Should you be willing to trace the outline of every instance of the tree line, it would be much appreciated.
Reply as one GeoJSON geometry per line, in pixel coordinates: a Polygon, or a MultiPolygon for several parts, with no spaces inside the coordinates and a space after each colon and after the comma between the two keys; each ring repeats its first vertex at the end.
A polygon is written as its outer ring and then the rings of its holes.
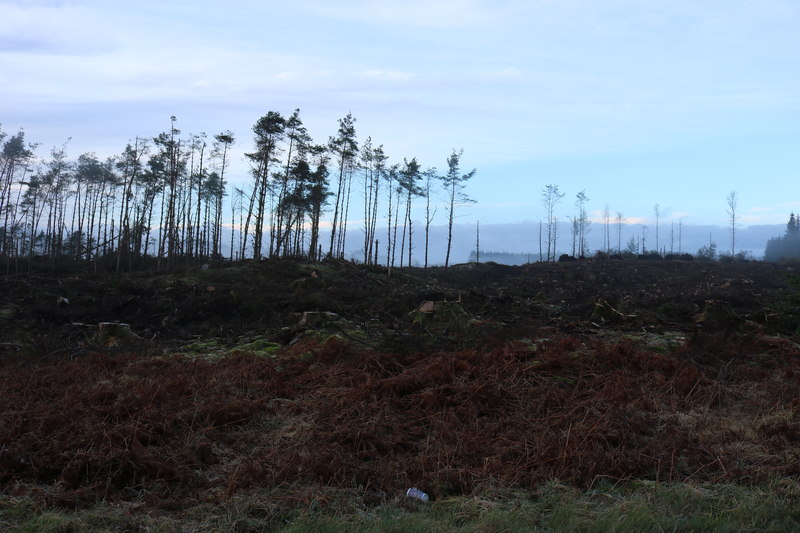
{"type": "Polygon", "coordinates": [[[768,240],[766,245],[764,257],[766,261],[778,261],[783,259],[800,258],[800,216],[791,213],[783,236],[773,238],[768,240]]]}
{"type": "MultiPolygon", "coordinates": [[[[653,206],[653,225],[640,224],[639,232],[631,235],[623,246],[623,228],[630,225],[626,216],[621,212],[612,213],[607,203],[597,221],[603,229],[602,245],[594,250],[589,250],[588,237],[591,226],[587,205],[590,199],[584,188],[576,194],[574,204],[575,210],[573,216],[567,216],[567,226],[571,233],[566,236],[559,235],[563,225],[556,213],[558,206],[566,197],[557,184],[547,184],[541,190],[541,201],[545,216],[538,221],[538,260],[552,262],[561,259],[585,257],[593,252],[611,255],[635,256],[639,255],[662,256],[684,255],[683,244],[684,216],[671,220],[668,230],[662,231],[662,213],[658,202],[653,206]],[[565,252],[558,256],[559,237],[567,238],[570,248],[560,248],[565,252]]],[[[745,258],[750,256],[749,252],[737,251],[737,233],[740,226],[739,194],[733,189],[725,198],[727,225],[730,241],[729,251],[719,253],[721,258],[745,258]]],[[[697,251],[697,257],[714,260],[718,255],[716,243],[711,242],[697,251]]],[[[480,252],[475,250],[472,256],[480,258],[480,252]]]]}
{"type": "Polygon", "coordinates": [[[23,130],[11,136],[0,129],[0,255],[5,261],[7,271],[20,268],[20,262],[48,261],[53,268],[61,261],[90,261],[118,271],[130,270],[146,262],[162,270],[226,257],[231,259],[289,257],[319,260],[326,257],[344,258],[352,219],[362,218],[363,263],[409,266],[421,246],[424,266],[428,266],[430,226],[436,214],[434,194],[442,195],[448,226],[445,267],[449,264],[456,210],[471,200],[464,191],[475,170],[461,172],[462,150],[453,150],[446,160],[448,169],[442,174],[434,167],[425,168],[413,157],[391,164],[382,145],[375,146],[370,137],[359,144],[351,112],[339,120],[337,132],[324,143],[314,143],[297,110],[287,117],[276,111],[269,111],[252,126],[252,150],[245,154],[250,176],[238,185],[230,184],[231,151],[237,139],[230,130],[209,137],[206,133],[183,135],[173,115],[168,130],[148,138],[136,137],[119,154],[101,160],[91,152],[69,160],[67,144],[52,149],[47,158],[36,157],[37,144],[27,142],[23,130]],[[424,198],[423,244],[414,244],[413,209],[424,198]],[[364,212],[355,214],[357,194],[364,212]],[[384,234],[377,231],[380,224],[387,226],[384,234]],[[323,226],[330,238],[323,243],[323,226]]]}

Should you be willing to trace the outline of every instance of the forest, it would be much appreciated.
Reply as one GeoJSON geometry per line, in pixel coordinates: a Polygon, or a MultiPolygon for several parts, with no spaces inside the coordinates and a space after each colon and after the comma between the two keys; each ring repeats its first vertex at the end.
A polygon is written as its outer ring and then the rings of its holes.
{"type": "Polygon", "coordinates": [[[366,264],[411,265],[414,235],[412,207],[418,199],[424,198],[424,232],[423,263],[428,266],[429,231],[435,212],[431,200],[434,189],[443,197],[449,231],[445,264],[449,263],[455,210],[469,200],[463,189],[476,171],[461,173],[460,162],[463,150],[454,150],[446,159],[448,168],[442,175],[434,167],[425,168],[413,157],[391,165],[382,145],[375,146],[370,137],[358,144],[352,113],[340,119],[336,135],[320,145],[310,137],[296,109],[288,118],[272,110],[254,123],[252,151],[246,153],[250,176],[248,185],[231,186],[229,172],[234,135],[230,130],[208,137],[205,133],[183,136],[173,115],[170,129],[151,138],[136,137],[119,154],[102,160],[92,153],[81,154],[74,162],[67,154],[68,143],[52,149],[47,159],[36,158],[37,145],[27,141],[23,130],[12,136],[0,130],[0,176],[1,254],[10,267],[19,268],[20,260],[49,262],[90,261],[116,271],[129,271],[146,260],[155,261],[157,269],[196,264],[224,257],[235,259],[275,257],[317,258],[344,258],[350,220],[363,219],[362,261],[366,264]]]}

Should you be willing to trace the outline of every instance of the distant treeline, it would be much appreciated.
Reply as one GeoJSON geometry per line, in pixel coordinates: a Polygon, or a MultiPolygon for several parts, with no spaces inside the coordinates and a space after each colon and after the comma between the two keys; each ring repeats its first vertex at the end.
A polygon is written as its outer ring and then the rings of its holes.
{"type": "Polygon", "coordinates": [[[786,232],[783,236],[770,239],[767,243],[765,251],[765,260],[770,261],[778,261],[782,259],[796,258],[800,258],[800,217],[792,213],[787,224],[786,232]]]}
{"type": "Polygon", "coordinates": [[[475,262],[479,259],[482,262],[492,262],[509,265],[521,265],[541,261],[539,254],[529,253],[498,252],[492,251],[485,252],[481,250],[479,258],[477,253],[474,249],[470,254],[469,258],[469,262],[475,262]]]}

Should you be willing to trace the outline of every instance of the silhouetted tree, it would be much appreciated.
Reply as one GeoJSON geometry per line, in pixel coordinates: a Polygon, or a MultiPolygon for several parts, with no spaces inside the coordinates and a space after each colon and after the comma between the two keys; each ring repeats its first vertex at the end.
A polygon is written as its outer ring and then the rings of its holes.
{"type": "Polygon", "coordinates": [[[310,154],[316,166],[315,170],[311,173],[309,181],[307,185],[307,194],[309,210],[310,224],[310,232],[309,255],[311,259],[320,259],[319,230],[323,207],[327,202],[332,193],[330,192],[328,177],[329,173],[327,165],[329,160],[327,152],[324,146],[318,145],[310,147],[310,154]]]}
{"type": "Polygon", "coordinates": [[[403,227],[401,249],[401,257],[400,266],[403,267],[403,251],[405,246],[406,230],[408,234],[408,261],[407,266],[411,266],[412,250],[412,225],[411,210],[413,198],[422,194],[418,184],[422,177],[420,166],[415,157],[410,160],[404,159],[404,166],[399,175],[399,186],[402,190],[406,198],[406,203],[403,227]]]}
{"type": "Polygon", "coordinates": [[[460,167],[460,160],[463,154],[463,149],[458,151],[454,149],[447,161],[448,167],[448,171],[446,175],[442,176],[443,186],[447,194],[448,234],[445,264],[446,269],[449,265],[452,242],[452,232],[455,216],[455,210],[457,206],[465,204],[473,201],[463,193],[468,181],[474,177],[476,170],[474,169],[465,174],[461,174],[460,167]]]}
{"type": "Polygon", "coordinates": [[[339,169],[337,185],[335,196],[334,211],[331,227],[331,234],[329,252],[331,256],[344,257],[344,251],[347,213],[349,206],[350,180],[352,176],[354,162],[358,149],[354,124],[356,119],[349,113],[339,121],[339,128],[336,136],[329,139],[329,149],[336,157],[339,169]]]}
{"type": "MultiPolygon", "coordinates": [[[[18,228],[22,218],[18,208],[20,204],[20,195],[25,184],[25,176],[30,170],[29,165],[33,157],[34,145],[25,146],[24,132],[20,131],[6,140],[6,134],[0,130],[0,142],[4,141],[0,155],[0,212],[3,222],[3,237],[0,243],[0,253],[5,258],[9,258],[13,253],[14,243],[18,228]]],[[[7,262],[7,268],[11,264],[7,262]]]]}
{"type": "Polygon", "coordinates": [[[235,141],[235,137],[231,131],[228,130],[219,134],[215,135],[215,141],[212,147],[212,156],[217,162],[219,170],[218,177],[213,185],[213,190],[215,194],[213,196],[215,211],[212,242],[212,257],[220,257],[222,254],[221,250],[222,234],[222,211],[223,199],[225,195],[225,174],[228,164],[228,154],[232,145],[235,141]]]}
{"type": "Polygon", "coordinates": [[[285,119],[278,112],[270,111],[258,120],[253,128],[256,150],[245,155],[251,162],[251,170],[254,180],[244,227],[243,243],[240,257],[245,257],[248,234],[251,218],[254,222],[253,241],[253,257],[259,260],[262,256],[263,232],[265,223],[267,219],[267,195],[271,188],[269,182],[271,165],[277,161],[278,145],[284,136],[286,123],[285,119]]]}
{"type": "Polygon", "coordinates": [[[279,183],[278,190],[277,207],[273,222],[275,246],[273,251],[271,244],[271,254],[280,255],[283,247],[291,243],[290,236],[298,218],[303,211],[303,190],[310,173],[310,169],[305,158],[308,146],[312,140],[308,133],[299,116],[299,109],[295,109],[293,113],[285,122],[285,135],[288,142],[286,150],[287,155],[284,172],[278,176],[279,183]]]}
{"type": "Polygon", "coordinates": [[[363,176],[364,210],[364,261],[366,265],[374,261],[373,249],[376,231],[378,210],[378,201],[380,194],[380,186],[386,172],[385,164],[387,159],[382,145],[373,149],[371,137],[366,139],[361,148],[360,157],[363,176]]]}

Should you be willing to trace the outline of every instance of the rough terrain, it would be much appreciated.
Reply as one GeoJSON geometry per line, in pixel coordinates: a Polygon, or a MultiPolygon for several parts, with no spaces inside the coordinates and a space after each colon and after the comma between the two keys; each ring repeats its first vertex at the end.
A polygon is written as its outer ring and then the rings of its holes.
{"type": "Polygon", "coordinates": [[[437,498],[505,487],[531,489],[551,479],[585,488],[604,480],[702,481],[747,484],[800,479],[800,342],[798,331],[800,291],[795,285],[796,264],[636,260],[589,260],[513,267],[490,264],[459,265],[449,268],[393,270],[342,263],[263,262],[192,269],[178,273],[92,274],[77,272],[60,275],[3,278],[0,306],[0,489],[4,494],[32,496],[50,505],[79,507],[101,500],[172,510],[221,502],[245,491],[278,489],[295,503],[337,489],[364,506],[379,504],[416,485],[437,498]],[[132,335],[98,335],[100,322],[129,323],[132,335]]]}

